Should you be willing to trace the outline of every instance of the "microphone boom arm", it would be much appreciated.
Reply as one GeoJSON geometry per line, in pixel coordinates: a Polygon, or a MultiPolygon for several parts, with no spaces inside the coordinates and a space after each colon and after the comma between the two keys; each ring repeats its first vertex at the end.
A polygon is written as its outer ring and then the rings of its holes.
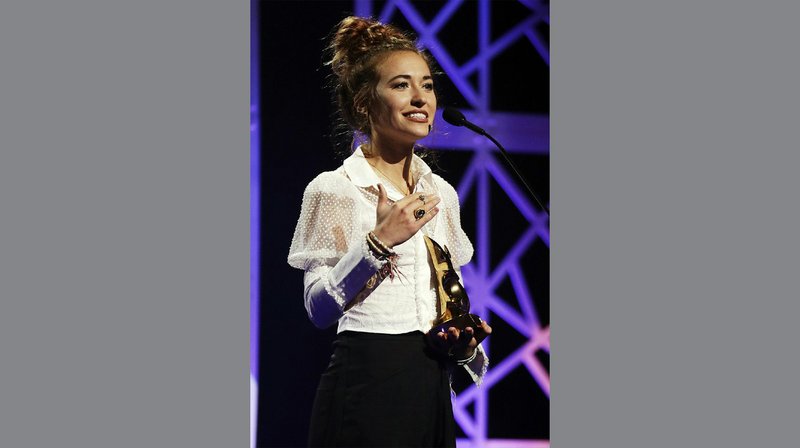
{"type": "Polygon", "coordinates": [[[549,210],[542,202],[528,184],[525,179],[516,167],[506,151],[500,143],[487,132],[484,131],[479,134],[483,135],[493,142],[500,150],[503,157],[518,178],[527,190],[530,195],[543,210],[544,210],[548,217],[550,216],[549,210]]]}
{"type": "Polygon", "coordinates": [[[525,179],[516,167],[506,151],[501,144],[482,128],[468,121],[460,111],[454,108],[446,107],[443,111],[442,116],[445,121],[455,126],[464,126],[476,133],[484,136],[491,140],[500,150],[502,155],[517,177],[525,187],[529,194],[542,209],[543,209],[549,218],[550,215],[549,210],[542,202],[527,183],[525,179]]]}

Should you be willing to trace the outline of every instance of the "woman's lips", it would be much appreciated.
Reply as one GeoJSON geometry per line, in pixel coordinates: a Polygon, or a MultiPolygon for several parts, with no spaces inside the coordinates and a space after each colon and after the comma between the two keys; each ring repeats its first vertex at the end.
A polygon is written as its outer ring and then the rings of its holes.
{"type": "Polygon", "coordinates": [[[405,114],[404,116],[410,120],[415,122],[422,123],[427,123],[428,119],[427,120],[427,115],[421,112],[412,112],[414,113],[405,114]]]}

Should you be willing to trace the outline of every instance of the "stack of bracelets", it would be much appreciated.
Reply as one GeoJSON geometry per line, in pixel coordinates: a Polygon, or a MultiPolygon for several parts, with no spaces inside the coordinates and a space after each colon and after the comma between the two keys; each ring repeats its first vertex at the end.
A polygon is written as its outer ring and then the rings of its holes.
{"type": "Polygon", "coordinates": [[[367,243],[370,250],[377,259],[386,262],[380,273],[383,279],[387,276],[394,280],[395,273],[399,273],[397,266],[397,259],[400,256],[390,249],[371,231],[367,234],[366,239],[367,243]]]}
{"type": "Polygon", "coordinates": [[[477,354],[477,349],[474,349],[472,355],[464,359],[453,359],[455,357],[451,354],[450,356],[453,360],[457,365],[462,366],[468,364],[474,360],[476,358],[477,354]]]}

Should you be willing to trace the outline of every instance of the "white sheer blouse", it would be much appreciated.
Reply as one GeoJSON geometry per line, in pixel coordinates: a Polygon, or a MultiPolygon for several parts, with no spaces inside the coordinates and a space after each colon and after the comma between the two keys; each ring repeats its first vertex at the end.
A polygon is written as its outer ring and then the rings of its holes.
{"type": "MultiPolygon", "coordinates": [[[[378,176],[366,160],[359,147],[337,170],[320,174],[307,186],[303,196],[301,211],[288,256],[288,263],[293,267],[304,270],[304,299],[309,318],[317,327],[324,328],[338,322],[338,332],[349,330],[374,333],[399,334],[414,331],[428,332],[436,316],[436,289],[422,232],[450,249],[453,263],[459,269],[472,258],[473,247],[461,227],[458,197],[453,187],[430,169],[422,159],[413,155],[411,171],[415,182],[415,192],[440,195],[439,214],[409,240],[393,248],[397,254],[399,274],[392,279],[387,277],[370,288],[365,286],[383,264],[369,252],[365,235],[376,226],[377,184],[382,183],[392,201],[404,197],[389,181],[378,176]]],[[[485,374],[488,361],[483,350],[479,345],[478,356],[465,368],[478,384],[485,374]]]]}

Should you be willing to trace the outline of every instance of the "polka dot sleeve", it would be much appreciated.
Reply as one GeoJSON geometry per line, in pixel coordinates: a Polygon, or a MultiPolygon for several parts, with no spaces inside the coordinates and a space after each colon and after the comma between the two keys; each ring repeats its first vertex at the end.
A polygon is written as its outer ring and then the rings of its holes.
{"type": "Polygon", "coordinates": [[[346,178],[334,172],[327,172],[319,175],[307,186],[303,196],[300,216],[293,237],[287,262],[294,268],[305,269],[319,263],[332,265],[347,253],[353,241],[357,240],[356,230],[360,233],[358,211],[356,205],[358,193],[346,178]]]}
{"type": "Polygon", "coordinates": [[[288,261],[291,266],[305,270],[304,291],[305,306],[311,321],[320,328],[325,328],[335,323],[342,315],[347,304],[364,286],[367,280],[382,266],[366,247],[366,235],[361,228],[356,203],[359,193],[346,178],[336,173],[323,173],[311,182],[305,191],[300,215],[291,246],[288,261]]]}

